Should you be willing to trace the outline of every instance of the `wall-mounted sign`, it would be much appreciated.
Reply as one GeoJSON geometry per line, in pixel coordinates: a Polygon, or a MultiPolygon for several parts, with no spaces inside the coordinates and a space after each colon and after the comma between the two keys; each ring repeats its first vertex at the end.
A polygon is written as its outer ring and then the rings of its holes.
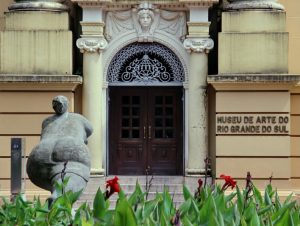
{"type": "Polygon", "coordinates": [[[290,130],[290,118],[288,114],[216,114],[216,134],[254,134],[260,135],[258,134],[265,135],[288,135],[290,130]]]}

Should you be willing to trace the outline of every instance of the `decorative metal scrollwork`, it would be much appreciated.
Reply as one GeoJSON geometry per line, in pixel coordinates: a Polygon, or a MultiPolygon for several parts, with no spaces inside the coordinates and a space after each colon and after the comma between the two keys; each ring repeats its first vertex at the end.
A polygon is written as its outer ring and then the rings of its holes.
{"type": "Polygon", "coordinates": [[[148,85],[181,85],[184,80],[184,69],[179,59],[171,50],[164,46],[157,43],[135,43],[127,46],[118,52],[110,64],[108,71],[108,79],[109,85],[135,85],[139,86],[148,85]]]}
{"type": "Polygon", "coordinates": [[[121,80],[125,82],[153,82],[151,81],[158,82],[166,82],[170,81],[171,77],[169,73],[166,71],[166,67],[160,62],[156,59],[150,59],[150,57],[146,54],[142,57],[141,61],[137,58],[132,61],[126,68],[126,70],[121,76],[121,80]]]}

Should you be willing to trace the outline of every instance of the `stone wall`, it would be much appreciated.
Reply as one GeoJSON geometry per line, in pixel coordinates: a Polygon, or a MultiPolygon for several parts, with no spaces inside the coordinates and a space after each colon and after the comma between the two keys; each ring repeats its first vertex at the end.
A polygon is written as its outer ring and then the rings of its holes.
{"type": "MultiPolygon", "coordinates": [[[[61,76],[57,77],[49,76],[35,76],[35,81],[32,81],[32,76],[11,76],[5,76],[1,75],[0,80],[0,104],[1,108],[0,115],[0,145],[0,163],[3,170],[0,171],[0,182],[1,186],[0,195],[10,195],[10,174],[11,137],[25,138],[25,146],[24,148],[26,159],[34,146],[38,144],[40,138],[42,121],[48,116],[53,114],[52,103],[53,96],[64,95],[70,100],[69,111],[74,112],[75,93],[75,88],[82,80],[76,76],[67,77],[61,76]]],[[[33,196],[37,191],[41,194],[48,195],[32,184],[26,176],[26,181],[25,186],[26,192],[29,196],[33,196]]]]}

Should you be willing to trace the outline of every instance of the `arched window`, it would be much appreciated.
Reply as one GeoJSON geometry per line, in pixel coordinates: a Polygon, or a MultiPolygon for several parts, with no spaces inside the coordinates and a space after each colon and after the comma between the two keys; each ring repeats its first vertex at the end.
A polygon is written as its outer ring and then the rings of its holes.
{"type": "Polygon", "coordinates": [[[181,85],[184,80],[184,69],[178,57],[168,48],[158,43],[134,43],[125,47],[116,54],[109,66],[108,71],[108,81],[110,86],[126,86],[130,85],[137,86],[143,86],[154,85],[158,86],[162,85],[167,86],[176,86],[181,85]]]}

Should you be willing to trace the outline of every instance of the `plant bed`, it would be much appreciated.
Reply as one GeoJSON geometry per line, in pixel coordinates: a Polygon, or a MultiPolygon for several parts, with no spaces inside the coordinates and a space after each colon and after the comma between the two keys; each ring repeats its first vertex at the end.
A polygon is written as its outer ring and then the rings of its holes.
{"type": "Polygon", "coordinates": [[[134,193],[127,197],[119,186],[117,177],[108,181],[106,186],[107,190],[103,193],[99,188],[94,198],[93,205],[91,206],[84,202],[78,209],[74,210],[73,205],[82,192],[73,193],[69,191],[65,192],[64,187],[68,180],[64,180],[63,184],[57,184],[56,188],[60,195],[58,199],[49,207],[48,202],[42,203],[37,197],[32,201],[27,201],[20,195],[10,202],[3,198],[3,204],[0,209],[0,225],[11,226],[19,225],[38,226],[58,225],[81,226],[168,226],[174,225],[177,226],[181,225],[188,226],[221,226],[226,225],[235,226],[285,226],[300,225],[299,213],[299,207],[296,202],[292,198],[292,193],[283,202],[279,198],[276,189],[272,188],[271,184],[267,185],[263,194],[252,184],[250,173],[246,180],[246,188],[242,190],[237,186],[235,181],[230,177],[225,175],[221,176],[225,181],[223,186],[215,185],[203,185],[203,182],[199,179],[199,185],[194,194],[183,184],[183,190],[184,202],[178,207],[176,207],[170,194],[166,187],[163,192],[157,193],[153,199],[147,199],[147,192],[142,191],[141,187],[137,182],[134,193]],[[118,193],[118,200],[114,209],[110,208],[110,198],[113,193],[118,193]],[[230,194],[226,195],[225,190],[229,188],[234,189],[230,194]]]}

